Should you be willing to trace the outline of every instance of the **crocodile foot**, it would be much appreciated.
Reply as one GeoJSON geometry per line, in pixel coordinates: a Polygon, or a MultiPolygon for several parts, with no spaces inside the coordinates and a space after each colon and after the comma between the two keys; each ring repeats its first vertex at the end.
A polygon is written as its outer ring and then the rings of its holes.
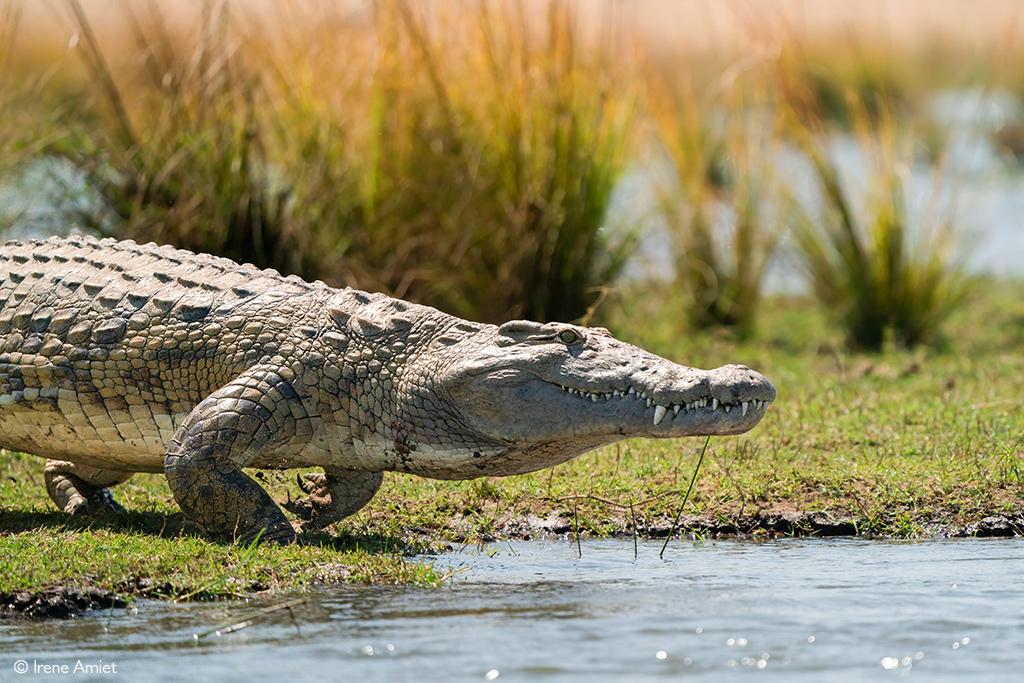
{"type": "Polygon", "coordinates": [[[123,514],[125,510],[115,499],[109,489],[92,485],[73,475],[66,474],[58,475],[48,478],[47,485],[53,499],[64,513],[74,516],[94,516],[123,514]]]}
{"type": "Polygon", "coordinates": [[[340,471],[326,474],[314,473],[299,475],[297,481],[300,488],[308,497],[284,502],[283,507],[304,521],[303,530],[314,530],[319,529],[353,514],[366,505],[379,488],[382,481],[382,472],[340,471]]]}
{"type": "Polygon", "coordinates": [[[308,496],[304,498],[294,499],[283,503],[282,507],[306,522],[311,522],[320,510],[326,510],[331,504],[330,490],[327,486],[326,475],[317,473],[297,475],[297,482],[300,489],[308,496]]]}

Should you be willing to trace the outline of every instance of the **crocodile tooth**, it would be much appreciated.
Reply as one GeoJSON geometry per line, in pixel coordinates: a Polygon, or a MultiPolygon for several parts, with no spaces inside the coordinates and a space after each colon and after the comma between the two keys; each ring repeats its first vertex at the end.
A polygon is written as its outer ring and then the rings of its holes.
{"type": "Polygon", "coordinates": [[[741,403],[741,408],[742,416],[745,416],[748,410],[749,404],[746,400],[741,403]]]}
{"type": "Polygon", "coordinates": [[[598,395],[595,393],[590,393],[590,397],[592,401],[593,402],[597,402],[598,398],[598,395]]]}
{"type": "Polygon", "coordinates": [[[672,408],[673,410],[673,416],[677,415],[682,408],[682,406],[678,404],[674,404],[672,408]]]}
{"type": "Polygon", "coordinates": [[[713,399],[712,406],[713,410],[717,410],[719,403],[717,399],[713,399]]]}
{"type": "Polygon", "coordinates": [[[647,398],[646,392],[641,392],[639,395],[640,400],[641,399],[643,399],[647,398]]]}
{"type": "Polygon", "coordinates": [[[661,405],[656,405],[653,422],[656,427],[662,420],[663,420],[667,412],[666,407],[661,405]]]}
{"type": "Polygon", "coordinates": [[[616,389],[617,390],[613,390],[612,395],[613,397],[617,397],[621,396],[621,392],[620,391],[616,389]]]}
{"type": "Polygon", "coordinates": [[[731,411],[731,407],[733,407],[729,404],[725,404],[724,407],[726,413],[728,413],[731,411]]]}
{"type": "Polygon", "coordinates": [[[650,397],[646,397],[646,406],[649,407],[650,407],[652,403],[652,399],[650,397]]]}
{"type": "Polygon", "coordinates": [[[629,388],[626,393],[628,394],[626,395],[632,395],[636,393],[634,388],[633,387],[629,387],[629,388]]]}

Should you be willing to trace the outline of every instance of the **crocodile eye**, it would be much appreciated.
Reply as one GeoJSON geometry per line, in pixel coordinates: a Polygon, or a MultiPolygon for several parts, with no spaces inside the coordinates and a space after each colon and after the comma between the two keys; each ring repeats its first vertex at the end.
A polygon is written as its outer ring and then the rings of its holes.
{"type": "Polygon", "coordinates": [[[576,343],[581,340],[581,336],[575,331],[570,329],[566,329],[559,333],[558,337],[563,343],[568,344],[572,344],[576,343]]]}

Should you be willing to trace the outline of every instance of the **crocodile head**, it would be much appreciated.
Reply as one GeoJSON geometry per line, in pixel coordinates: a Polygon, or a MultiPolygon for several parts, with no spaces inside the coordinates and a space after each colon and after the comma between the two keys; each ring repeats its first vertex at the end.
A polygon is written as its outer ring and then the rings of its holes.
{"type": "Polygon", "coordinates": [[[490,325],[451,348],[445,363],[435,369],[434,379],[460,421],[478,433],[510,445],[503,464],[507,470],[528,471],[556,464],[598,446],[631,437],[672,437],[739,434],[756,426],[777,393],[766,377],[741,365],[729,365],[706,371],[679,365],[614,338],[607,330],[559,323],[543,324],[514,320],[496,328],[490,325]]]}

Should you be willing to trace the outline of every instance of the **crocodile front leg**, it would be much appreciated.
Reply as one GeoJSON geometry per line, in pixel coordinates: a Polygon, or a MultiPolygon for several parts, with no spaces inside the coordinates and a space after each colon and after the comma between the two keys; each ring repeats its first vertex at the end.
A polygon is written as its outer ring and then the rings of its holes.
{"type": "Polygon", "coordinates": [[[309,496],[283,504],[285,508],[307,522],[303,526],[303,530],[313,530],[322,528],[357,512],[371,500],[381,485],[383,478],[383,472],[370,472],[351,470],[325,470],[324,474],[305,474],[298,477],[298,485],[309,496]]]}
{"type": "Polygon", "coordinates": [[[44,480],[49,495],[60,510],[70,515],[85,516],[107,513],[123,513],[124,509],[115,499],[107,487],[113,486],[127,481],[133,474],[132,472],[96,468],[65,461],[51,459],[47,461],[44,470],[44,480]]]}
{"type": "Polygon", "coordinates": [[[295,531],[278,506],[256,482],[242,471],[262,452],[286,444],[296,432],[296,420],[308,420],[298,395],[290,383],[275,371],[265,368],[254,368],[214,393],[197,405],[177,431],[169,446],[165,461],[165,472],[174,497],[186,516],[210,536],[246,543],[256,539],[281,543],[295,542],[295,531]]]}

